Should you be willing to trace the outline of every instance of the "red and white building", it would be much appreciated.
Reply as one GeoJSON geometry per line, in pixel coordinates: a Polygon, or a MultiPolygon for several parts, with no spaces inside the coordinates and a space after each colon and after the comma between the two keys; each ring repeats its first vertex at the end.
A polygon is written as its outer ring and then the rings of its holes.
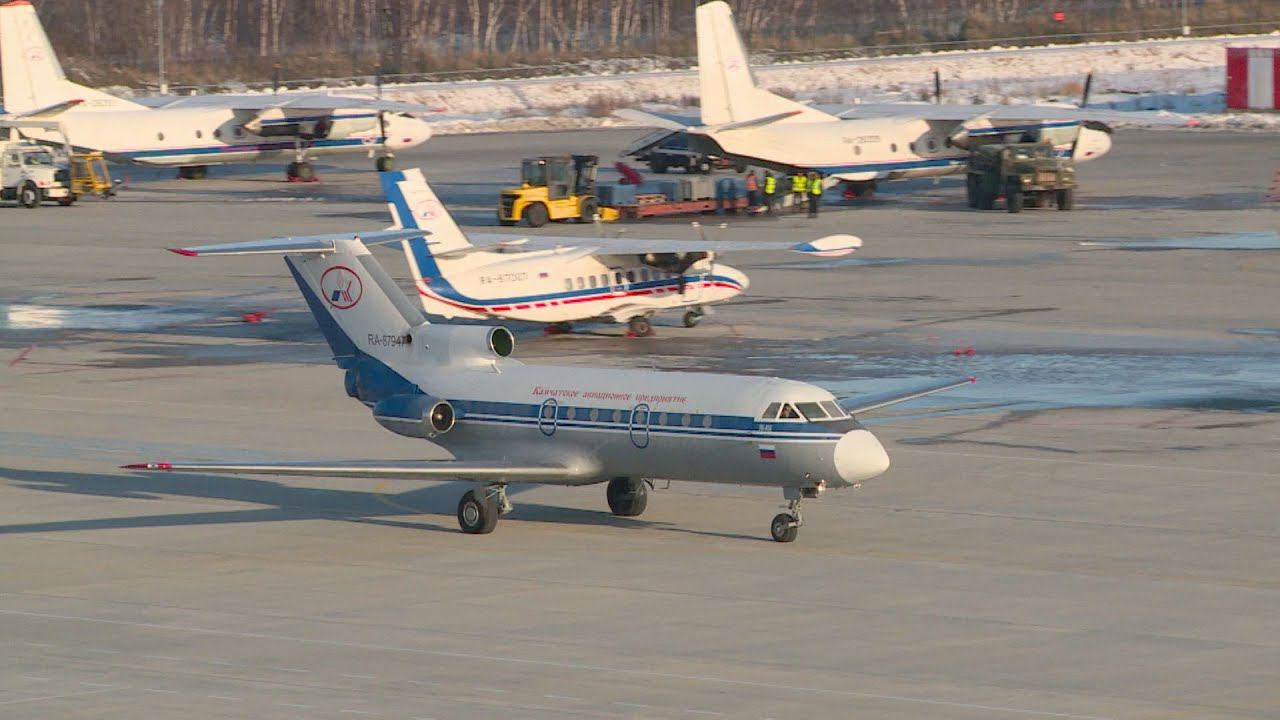
{"type": "Polygon", "coordinates": [[[1273,110],[1280,109],[1280,48],[1251,48],[1229,47],[1225,49],[1227,54],[1227,80],[1226,103],[1229,109],[1273,110]]]}

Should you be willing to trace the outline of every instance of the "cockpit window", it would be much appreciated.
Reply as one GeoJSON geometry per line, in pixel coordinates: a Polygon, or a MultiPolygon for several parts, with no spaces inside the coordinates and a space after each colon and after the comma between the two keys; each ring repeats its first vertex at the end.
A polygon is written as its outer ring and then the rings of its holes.
{"type": "Polygon", "coordinates": [[[822,401],[820,404],[831,418],[842,418],[846,416],[846,414],[840,406],[835,401],[822,401]]]}
{"type": "Polygon", "coordinates": [[[791,403],[785,403],[782,408],[778,419],[802,419],[801,415],[791,403]]]}
{"type": "Polygon", "coordinates": [[[797,407],[802,414],[808,419],[812,421],[819,421],[827,419],[827,414],[817,402],[805,402],[801,403],[797,403],[797,407]]]}
{"type": "Polygon", "coordinates": [[[775,402],[770,404],[762,414],[761,418],[768,420],[776,419],[782,403],[775,402]]]}

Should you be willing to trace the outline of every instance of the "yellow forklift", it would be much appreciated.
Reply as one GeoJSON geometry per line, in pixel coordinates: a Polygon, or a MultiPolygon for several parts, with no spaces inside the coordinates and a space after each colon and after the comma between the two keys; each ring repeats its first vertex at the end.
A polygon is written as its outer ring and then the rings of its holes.
{"type": "Polygon", "coordinates": [[[501,225],[512,226],[524,220],[532,227],[541,227],[549,221],[573,220],[579,222],[591,222],[598,213],[602,220],[617,219],[617,211],[610,208],[601,208],[596,197],[596,175],[599,156],[589,155],[530,157],[522,160],[520,187],[502,190],[497,215],[501,225]]]}
{"type": "Polygon", "coordinates": [[[105,199],[115,196],[116,191],[105,160],[101,152],[95,151],[86,153],[71,153],[69,160],[72,191],[75,196],[90,195],[97,195],[105,199]]]}

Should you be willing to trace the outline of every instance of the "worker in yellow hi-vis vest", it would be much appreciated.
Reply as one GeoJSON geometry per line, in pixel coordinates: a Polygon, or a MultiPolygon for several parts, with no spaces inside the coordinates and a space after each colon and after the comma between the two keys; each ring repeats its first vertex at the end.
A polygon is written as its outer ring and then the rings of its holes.
{"type": "Polygon", "coordinates": [[[821,175],[815,172],[811,172],[807,179],[807,184],[809,197],[808,216],[815,219],[818,216],[823,192],[823,180],[821,175]]]}
{"type": "Polygon", "coordinates": [[[791,176],[791,190],[793,197],[793,212],[801,212],[805,204],[807,193],[807,178],[804,173],[798,172],[791,176]]]}
{"type": "Polygon", "coordinates": [[[765,212],[770,215],[774,213],[775,205],[777,198],[777,178],[771,171],[766,171],[763,183],[763,194],[764,198],[765,212]]]}

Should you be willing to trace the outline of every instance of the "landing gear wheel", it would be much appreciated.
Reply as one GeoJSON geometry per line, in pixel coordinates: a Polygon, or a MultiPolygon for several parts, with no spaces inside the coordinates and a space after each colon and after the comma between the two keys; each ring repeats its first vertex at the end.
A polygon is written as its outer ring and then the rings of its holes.
{"type": "Polygon", "coordinates": [[[1074,190],[1069,188],[1063,189],[1057,191],[1057,209],[1061,211],[1071,211],[1074,207],[1074,190]]]}
{"type": "Polygon", "coordinates": [[[647,506],[647,489],[644,481],[623,477],[618,477],[610,481],[607,487],[607,500],[611,511],[614,515],[622,517],[633,517],[641,515],[647,506]]]}
{"type": "Polygon", "coordinates": [[[548,222],[549,218],[547,207],[541,203],[535,203],[526,207],[524,214],[526,220],[529,226],[535,228],[542,227],[548,222]]]}
{"type": "Polygon", "coordinates": [[[18,195],[18,201],[21,206],[28,209],[33,209],[38,207],[41,201],[41,192],[34,183],[27,181],[21,188],[18,195]]]}
{"type": "Polygon", "coordinates": [[[457,514],[460,527],[463,532],[469,534],[489,534],[495,529],[500,512],[499,507],[495,502],[478,496],[475,490],[469,490],[462,497],[458,505],[457,514]]]}
{"type": "Polygon", "coordinates": [[[799,521],[795,516],[787,513],[780,513],[773,518],[770,529],[773,540],[782,543],[787,543],[792,542],[798,537],[799,521]]]}
{"type": "Polygon", "coordinates": [[[295,176],[299,182],[311,182],[315,180],[315,173],[314,166],[308,162],[298,162],[295,168],[295,176]]]}
{"type": "Polygon", "coordinates": [[[647,337],[653,334],[651,323],[648,318],[641,316],[637,316],[630,319],[628,323],[628,327],[631,333],[638,337],[647,337]]]}
{"type": "Polygon", "coordinates": [[[597,200],[593,197],[588,197],[581,200],[580,209],[578,220],[579,223],[588,223],[593,222],[598,211],[598,205],[597,200]]]}
{"type": "Polygon", "coordinates": [[[694,309],[692,309],[685,312],[682,319],[684,326],[688,328],[693,328],[699,323],[703,313],[694,309]]]}
{"type": "Polygon", "coordinates": [[[393,157],[386,155],[377,157],[375,164],[376,169],[380,172],[387,172],[393,170],[395,165],[393,157]]]}

